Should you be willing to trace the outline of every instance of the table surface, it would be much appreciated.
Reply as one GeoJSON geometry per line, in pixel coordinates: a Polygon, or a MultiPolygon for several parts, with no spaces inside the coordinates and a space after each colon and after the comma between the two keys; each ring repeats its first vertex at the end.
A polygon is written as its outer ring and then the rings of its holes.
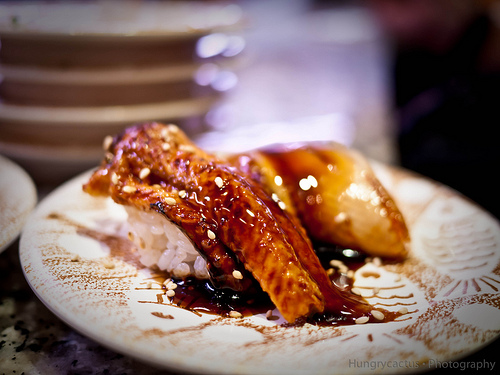
{"type": "MultiPolygon", "coordinates": [[[[312,129],[320,132],[330,125],[334,128],[335,134],[318,134],[323,137],[339,140],[357,148],[370,157],[386,163],[397,163],[393,145],[391,114],[386,76],[387,56],[384,44],[369,21],[365,12],[357,8],[345,8],[321,10],[307,8],[304,1],[289,2],[286,8],[266,8],[270,2],[256,2],[251,6],[244,2],[246,12],[253,23],[245,33],[247,62],[237,73],[239,81],[237,87],[227,94],[212,117],[212,130],[243,136],[248,129],[289,127],[297,130],[296,136],[310,135],[311,127],[301,126],[308,123],[313,124],[312,129]]],[[[76,332],[61,321],[39,301],[25,280],[18,258],[18,240],[0,255],[0,374],[169,374],[107,349],[76,332]]],[[[496,361],[500,346],[498,340],[485,348],[462,361],[496,361]]],[[[39,196],[43,198],[53,187],[39,185],[39,196]]],[[[272,135],[263,134],[264,140],[272,135]]]]}

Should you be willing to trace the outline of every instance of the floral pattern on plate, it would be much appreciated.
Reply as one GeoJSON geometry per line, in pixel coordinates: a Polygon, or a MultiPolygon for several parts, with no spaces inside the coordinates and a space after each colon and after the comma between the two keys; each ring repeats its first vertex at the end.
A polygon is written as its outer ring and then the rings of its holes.
{"type": "Polygon", "coordinates": [[[301,374],[372,373],[374,369],[386,373],[414,372],[433,368],[437,363],[460,358],[494,340],[500,332],[500,226],[493,217],[452,190],[421,177],[374,163],[376,173],[393,196],[407,219],[412,239],[410,255],[403,263],[385,263],[376,257],[355,272],[355,286],[372,305],[390,310],[407,309],[407,314],[390,323],[332,327],[321,327],[308,324],[299,327],[287,325],[275,309],[271,321],[261,314],[239,319],[194,313],[171,305],[154,273],[140,264],[134,248],[127,236],[124,210],[110,200],[93,198],[82,193],[81,186],[90,174],[86,173],[66,183],[43,201],[30,219],[21,240],[20,253],[27,280],[43,302],[64,321],[82,333],[115,350],[161,367],[198,373],[281,374],[301,374]]]}

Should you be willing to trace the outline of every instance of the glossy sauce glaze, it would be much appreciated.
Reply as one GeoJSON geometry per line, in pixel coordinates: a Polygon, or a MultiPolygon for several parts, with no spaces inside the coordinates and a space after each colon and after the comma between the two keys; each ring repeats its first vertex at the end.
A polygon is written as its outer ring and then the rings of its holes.
{"type": "Polygon", "coordinates": [[[259,294],[259,288],[265,291],[282,315],[289,323],[293,323],[299,318],[312,316],[316,313],[335,316],[335,321],[351,323],[360,318],[378,321],[372,315],[373,308],[362,298],[334,285],[318,258],[304,227],[294,214],[283,209],[282,205],[267,193],[264,186],[224,160],[219,159],[200,150],[176,126],[148,123],[129,128],[109,143],[106,158],[84,187],[89,194],[111,196],[115,202],[145,211],[154,211],[162,215],[186,234],[207,262],[212,284],[217,290],[231,289],[246,296],[259,294]]]}
{"type": "Polygon", "coordinates": [[[177,286],[175,290],[175,295],[170,298],[171,303],[176,306],[198,313],[205,313],[229,317],[232,311],[237,312],[243,316],[249,316],[266,312],[275,308],[268,295],[261,290],[251,294],[238,292],[227,288],[222,289],[214,287],[212,283],[208,280],[203,280],[192,278],[174,280],[177,286]]]}
{"type": "Polygon", "coordinates": [[[402,215],[393,199],[378,180],[366,159],[357,152],[335,143],[311,143],[313,144],[276,145],[232,157],[231,162],[254,179],[263,184],[273,196],[284,203],[286,209],[297,215],[307,231],[308,236],[315,241],[337,244],[345,247],[364,251],[373,256],[402,259],[406,256],[409,235],[402,215]]]}
{"type": "MultiPolygon", "coordinates": [[[[201,280],[193,278],[173,279],[176,285],[174,297],[167,297],[172,305],[197,313],[203,313],[228,317],[246,317],[258,314],[266,314],[267,319],[274,320],[279,318],[271,313],[275,307],[268,295],[261,290],[256,290],[252,293],[243,293],[228,289],[215,288],[209,280],[201,280]]],[[[320,243],[315,243],[315,249],[322,263],[329,271],[329,278],[335,286],[350,294],[355,279],[350,275],[366,263],[366,254],[350,249],[346,249],[335,245],[320,243]],[[332,261],[338,261],[349,270],[331,267],[332,261]]],[[[330,326],[352,324],[356,323],[356,319],[352,319],[340,312],[331,312],[331,311],[297,319],[292,325],[300,326],[306,323],[322,326],[330,326]]],[[[384,315],[383,319],[375,319],[369,313],[368,316],[371,322],[390,322],[402,314],[378,309],[384,315]]],[[[168,288],[164,287],[166,293],[168,288]]]]}

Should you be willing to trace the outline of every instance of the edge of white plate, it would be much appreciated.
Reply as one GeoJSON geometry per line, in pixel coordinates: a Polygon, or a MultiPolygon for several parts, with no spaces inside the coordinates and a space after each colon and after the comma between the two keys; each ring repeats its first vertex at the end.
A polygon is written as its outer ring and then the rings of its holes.
{"type": "Polygon", "coordinates": [[[5,220],[0,220],[1,233],[0,238],[0,253],[6,249],[17,237],[21,232],[23,227],[37,203],[37,193],[35,185],[29,174],[20,166],[8,158],[0,155],[0,166],[2,170],[2,175],[0,181],[0,187],[3,195],[6,185],[8,192],[16,194],[10,194],[4,202],[7,206],[2,206],[0,210],[0,216],[9,214],[5,220]],[[10,190],[8,185],[14,185],[15,191],[10,190]]]}

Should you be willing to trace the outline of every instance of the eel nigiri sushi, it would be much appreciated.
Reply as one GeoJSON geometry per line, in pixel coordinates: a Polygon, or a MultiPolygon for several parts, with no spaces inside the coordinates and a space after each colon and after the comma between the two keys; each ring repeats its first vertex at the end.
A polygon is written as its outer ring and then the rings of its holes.
{"type": "Polygon", "coordinates": [[[257,285],[266,293],[288,323],[315,314],[333,314],[340,317],[346,322],[352,322],[361,317],[377,322],[370,312],[374,309],[361,298],[345,290],[340,290],[332,283],[314,251],[305,229],[293,212],[285,210],[260,183],[226,161],[198,149],[177,126],[154,123],[145,123],[128,128],[121,134],[105,142],[107,151],[103,162],[82,189],[93,196],[109,196],[117,203],[126,206],[131,221],[136,221],[150,233],[150,237],[142,236],[138,246],[146,252],[156,248],[156,256],[144,262],[154,263],[179,278],[191,276],[209,279],[215,288],[227,288],[244,293],[254,293],[257,285]]]}
{"type": "Polygon", "coordinates": [[[335,244],[361,251],[370,255],[396,259],[402,259],[406,256],[409,239],[408,230],[402,215],[393,199],[378,180],[368,162],[360,153],[335,142],[319,142],[304,144],[275,145],[241,154],[230,156],[231,163],[266,187],[269,193],[284,204],[287,210],[297,215],[313,241],[335,244]]]}

